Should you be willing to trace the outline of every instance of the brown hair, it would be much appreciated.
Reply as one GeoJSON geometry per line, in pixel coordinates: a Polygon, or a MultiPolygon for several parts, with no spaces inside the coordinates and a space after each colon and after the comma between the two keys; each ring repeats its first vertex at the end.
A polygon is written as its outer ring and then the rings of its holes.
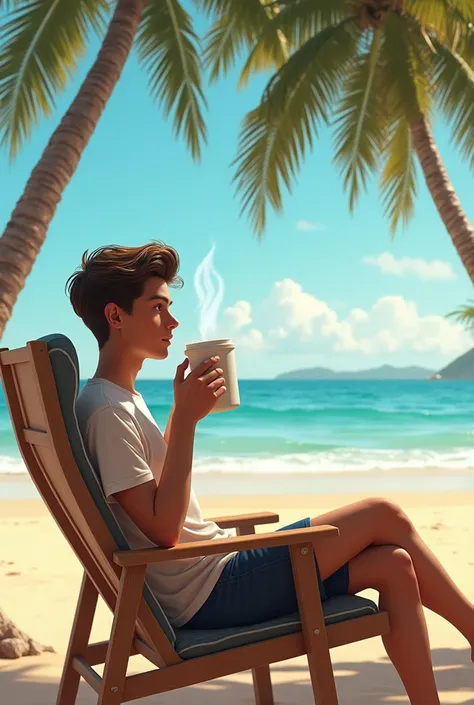
{"type": "Polygon", "coordinates": [[[149,244],[137,247],[129,247],[117,245],[110,245],[98,248],[89,255],[87,249],[82,256],[81,267],[69,277],[66,283],[66,289],[75,312],[95,336],[101,349],[109,337],[109,326],[104,313],[104,308],[109,302],[113,302],[124,310],[127,314],[131,314],[134,300],[142,295],[145,282],[152,276],[161,277],[169,286],[182,287],[184,282],[177,274],[179,267],[179,255],[173,248],[158,241],[153,241],[149,244]]]}

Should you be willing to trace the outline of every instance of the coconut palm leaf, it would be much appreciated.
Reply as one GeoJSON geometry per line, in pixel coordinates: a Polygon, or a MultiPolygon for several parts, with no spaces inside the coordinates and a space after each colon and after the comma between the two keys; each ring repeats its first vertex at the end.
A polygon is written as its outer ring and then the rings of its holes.
{"type": "Polygon", "coordinates": [[[299,167],[307,146],[311,147],[318,124],[322,121],[327,122],[330,106],[337,96],[346,69],[355,52],[360,34],[351,18],[338,25],[326,28],[306,42],[299,50],[292,55],[267,86],[262,103],[245,118],[240,136],[238,154],[235,162],[237,169],[234,179],[243,201],[242,212],[247,211],[259,234],[263,234],[266,218],[266,199],[278,212],[282,207],[281,180],[290,191],[292,181],[299,167]]]}
{"type": "Polygon", "coordinates": [[[474,301],[469,303],[461,306],[457,309],[447,314],[445,318],[452,318],[458,322],[464,325],[473,332],[474,330],[474,301]]]}
{"type": "Polygon", "coordinates": [[[416,22],[418,31],[422,33],[425,39],[429,44],[434,53],[431,39],[435,38],[440,42],[454,51],[459,51],[460,44],[464,45],[466,39],[472,32],[472,24],[474,20],[474,4],[470,0],[466,3],[452,0],[405,0],[409,8],[405,19],[410,23],[416,22]]]}
{"type": "Polygon", "coordinates": [[[435,31],[438,39],[443,39],[455,36],[458,28],[466,27],[468,23],[474,21],[474,4],[469,0],[404,0],[403,4],[407,15],[421,23],[428,30],[435,31]]]}
{"type": "Polygon", "coordinates": [[[385,132],[381,117],[380,86],[377,81],[377,69],[383,38],[381,30],[373,31],[368,49],[361,52],[353,63],[344,82],[343,95],[336,109],[335,162],[343,176],[344,187],[349,191],[350,210],[353,210],[362,189],[366,188],[368,176],[377,169],[384,142],[385,132]]]}
{"type": "Polygon", "coordinates": [[[278,3],[278,10],[273,17],[273,24],[284,34],[291,46],[297,47],[316,33],[329,26],[338,24],[354,14],[353,10],[347,0],[304,0],[293,0],[286,3],[278,3]]]}
{"type": "Polygon", "coordinates": [[[414,200],[416,196],[416,155],[413,144],[410,125],[403,115],[395,123],[392,127],[384,150],[385,164],[381,178],[380,186],[384,208],[390,222],[391,232],[395,232],[401,219],[405,226],[412,216],[414,209],[414,200]]]}
{"type": "Polygon", "coordinates": [[[384,39],[380,54],[380,75],[381,85],[386,86],[386,93],[384,99],[389,106],[394,120],[403,115],[410,121],[416,119],[421,111],[426,117],[431,114],[433,104],[432,91],[432,79],[434,68],[434,55],[416,23],[409,24],[407,18],[402,18],[395,14],[390,14],[383,26],[384,39]]]}
{"type": "Polygon", "coordinates": [[[142,17],[136,39],[138,56],[149,76],[149,84],[152,96],[163,104],[166,116],[174,110],[174,126],[177,135],[183,134],[194,158],[199,159],[201,152],[201,143],[206,141],[206,130],[202,110],[206,104],[202,89],[197,37],[193,29],[191,19],[178,0],[149,0],[142,17]]]}
{"type": "Polygon", "coordinates": [[[452,124],[452,138],[455,144],[460,148],[462,155],[468,162],[470,168],[474,170],[474,68],[470,67],[463,58],[435,40],[434,44],[437,52],[436,71],[434,84],[439,107],[447,120],[452,124]]]}
{"type": "Polygon", "coordinates": [[[349,8],[345,0],[320,0],[316,2],[312,0],[294,0],[285,4],[275,4],[277,10],[270,14],[269,4],[264,5],[270,20],[262,23],[262,27],[242,70],[239,81],[239,87],[246,85],[251,75],[258,72],[268,70],[273,65],[278,69],[289,56],[291,49],[300,46],[315,34],[328,26],[338,24],[350,16],[349,8]],[[278,51],[281,45],[283,51],[278,51]]]}
{"type": "Polygon", "coordinates": [[[280,66],[288,56],[285,38],[272,23],[273,10],[265,8],[260,0],[225,0],[213,10],[208,9],[214,4],[199,0],[197,4],[202,4],[203,8],[215,15],[217,19],[206,36],[205,45],[205,65],[210,68],[210,76],[211,82],[216,81],[221,75],[225,75],[245,47],[252,50],[246,64],[254,70],[265,70],[280,66]]]}
{"type": "Polygon", "coordinates": [[[13,159],[24,140],[30,136],[33,126],[38,123],[42,115],[48,116],[53,108],[57,94],[64,90],[75,71],[79,60],[83,56],[91,27],[100,33],[103,29],[105,16],[109,8],[107,0],[32,0],[26,3],[11,2],[1,6],[10,9],[0,30],[0,132],[2,144],[6,144],[13,159]]]}

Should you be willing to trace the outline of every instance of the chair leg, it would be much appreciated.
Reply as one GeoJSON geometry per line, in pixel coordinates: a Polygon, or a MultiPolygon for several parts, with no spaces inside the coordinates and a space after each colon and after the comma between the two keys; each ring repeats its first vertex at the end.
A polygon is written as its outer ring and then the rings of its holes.
{"type": "Polygon", "coordinates": [[[316,705],[338,705],[338,700],[334,676],[329,650],[323,654],[319,653],[310,653],[307,657],[309,669],[313,690],[316,705]]]}
{"type": "Polygon", "coordinates": [[[83,578],[70,637],[57,698],[56,705],[74,705],[76,700],[80,681],[80,674],[72,667],[72,660],[75,655],[85,652],[88,645],[98,598],[98,591],[85,571],[83,578]]]}
{"type": "Polygon", "coordinates": [[[255,695],[256,705],[274,705],[273,693],[271,679],[270,669],[269,665],[262,666],[252,669],[252,673],[255,695]]]}
{"type": "Polygon", "coordinates": [[[290,546],[290,553],[303,635],[306,648],[309,669],[316,705],[338,705],[338,700],[333,670],[330,655],[321,601],[319,596],[318,581],[312,543],[307,542],[303,544],[290,546]]]}
{"type": "Polygon", "coordinates": [[[120,705],[123,701],[123,691],[125,684],[127,668],[132,649],[132,644],[135,632],[139,603],[141,598],[145,576],[146,566],[141,565],[122,569],[119,593],[115,609],[111,635],[107,652],[103,677],[97,705],[120,705]]]}

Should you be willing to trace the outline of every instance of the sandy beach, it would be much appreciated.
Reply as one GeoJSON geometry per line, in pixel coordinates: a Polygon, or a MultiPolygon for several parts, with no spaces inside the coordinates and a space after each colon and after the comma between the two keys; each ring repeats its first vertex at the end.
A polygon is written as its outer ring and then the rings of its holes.
{"type": "MultiPolygon", "coordinates": [[[[0,662],[1,703],[7,705],[50,705],[55,699],[81,577],[81,567],[41,501],[36,499],[0,501],[0,606],[16,623],[18,627],[43,644],[53,646],[57,653],[0,662]]],[[[387,493],[404,508],[424,538],[468,597],[474,601],[474,492],[415,493],[387,493]]],[[[380,638],[335,649],[331,652],[341,705],[377,705],[408,702],[396,673],[386,658],[380,638]]],[[[441,703],[474,704],[474,664],[470,663],[468,645],[452,626],[433,613],[426,611],[441,703]]],[[[212,516],[263,510],[279,512],[282,525],[304,516],[317,514],[358,499],[360,495],[326,495],[220,496],[200,497],[205,516],[212,516]]],[[[247,705],[254,702],[250,671],[160,696],[160,705],[247,705]]],[[[276,703],[299,705],[313,702],[305,660],[301,658],[272,666],[276,703]]],[[[100,604],[91,637],[95,640],[107,639],[110,630],[111,614],[100,604]]],[[[89,686],[82,683],[77,705],[92,705],[97,700],[89,686]]],[[[131,672],[151,667],[139,656],[132,658],[131,672]]],[[[159,701],[156,697],[138,701],[146,705],[159,701]]],[[[367,590],[366,595],[376,599],[376,593],[367,590]]]]}

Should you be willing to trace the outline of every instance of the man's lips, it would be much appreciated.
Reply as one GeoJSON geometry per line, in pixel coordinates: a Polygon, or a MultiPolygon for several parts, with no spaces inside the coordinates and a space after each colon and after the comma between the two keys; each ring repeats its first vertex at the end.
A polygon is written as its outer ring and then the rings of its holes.
{"type": "Polygon", "coordinates": [[[171,342],[171,340],[173,336],[170,336],[170,337],[162,339],[163,340],[169,342],[171,342]]]}

